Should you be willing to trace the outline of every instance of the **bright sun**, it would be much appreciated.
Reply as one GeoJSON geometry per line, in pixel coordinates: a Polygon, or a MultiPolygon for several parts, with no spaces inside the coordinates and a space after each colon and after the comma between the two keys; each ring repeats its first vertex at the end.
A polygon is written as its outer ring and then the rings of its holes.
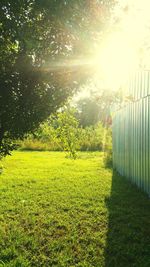
{"type": "Polygon", "coordinates": [[[114,89],[118,88],[121,84],[125,80],[127,76],[132,70],[136,68],[137,64],[137,56],[135,51],[130,43],[120,31],[119,33],[115,33],[110,36],[107,39],[103,46],[98,53],[97,59],[96,62],[96,68],[97,68],[96,72],[98,76],[101,72],[102,77],[105,81],[107,87],[110,88],[114,89]]]}
{"type": "Polygon", "coordinates": [[[120,0],[114,12],[114,17],[117,17],[119,22],[116,26],[113,32],[108,36],[105,39],[99,50],[100,51],[96,51],[95,59],[96,71],[96,76],[101,78],[105,81],[105,86],[109,88],[114,89],[118,88],[120,85],[124,83],[130,73],[135,70],[139,67],[139,63],[141,59],[141,55],[139,53],[140,49],[146,49],[145,44],[146,39],[148,44],[150,41],[149,31],[150,23],[150,18],[149,14],[150,6],[150,0],[120,0]]]}

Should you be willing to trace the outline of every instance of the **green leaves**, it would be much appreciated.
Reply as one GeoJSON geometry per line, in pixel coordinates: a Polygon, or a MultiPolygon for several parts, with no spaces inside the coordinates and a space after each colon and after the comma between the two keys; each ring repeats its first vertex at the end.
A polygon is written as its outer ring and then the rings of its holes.
{"type": "MultiPolygon", "coordinates": [[[[96,42],[99,41],[99,35],[102,31],[103,27],[103,16],[101,16],[102,6],[105,6],[104,1],[83,1],[68,0],[56,1],[45,0],[41,1],[37,0],[21,0],[11,1],[0,0],[0,16],[1,20],[0,25],[1,32],[0,39],[0,134],[4,133],[0,141],[0,146],[4,148],[3,138],[7,135],[10,141],[16,138],[22,138],[25,134],[34,130],[44,120],[52,113],[62,106],[63,106],[67,98],[73,94],[81,84],[85,83],[91,74],[91,70],[88,69],[86,64],[75,64],[75,61],[84,57],[86,62],[88,57],[93,51],[96,42]],[[65,67],[57,63],[61,61],[66,62],[65,67]],[[69,67],[67,62],[72,62],[69,67]],[[56,64],[59,68],[53,68],[56,64]]],[[[9,146],[5,146],[5,151],[9,152],[9,146]]]]}
{"type": "Polygon", "coordinates": [[[57,123],[58,123],[57,133],[62,143],[63,149],[69,153],[70,157],[73,157],[71,158],[76,159],[77,155],[77,150],[79,147],[79,133],[78,122],[76,118],[74,116],[74,110],[65,110],[64,112],[58,113],[57,123]]]}

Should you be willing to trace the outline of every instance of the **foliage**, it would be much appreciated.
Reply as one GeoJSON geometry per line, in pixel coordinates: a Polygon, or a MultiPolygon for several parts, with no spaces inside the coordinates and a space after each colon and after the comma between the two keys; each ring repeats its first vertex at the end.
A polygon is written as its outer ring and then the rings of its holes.
{"type": "Polygon", "coordinates": [[[104,29],[104,25],[109,17],[111,7],[114,1],[85,1],[73,0],[69,1],[63,0],[60,1],[38,0],[19,1],[21,0],[10,1],[0,0],[0,15],[1,19],[0,26],[1,33],[0,40],[0,146],[2,149],[0,152],[2,156],[14,148],[11,145],[12,141],[17,138],[22,138],[25,133],[30,132],[38,126],[40,122],[47,118],[53,112],[63,105],[67,97],[71,95],[79,86],[82,83],[86,81],[92,70],[87,69],[87,64],[80,64],[80,67],[75,67],[82,56],[86,56],[93,51],[93,45],[99,42],[99,37],[104,29]],[[10,146],[8,143],[10,139],[10,146]],[[72,63],[71,65],[67,60],[72,63]]]}
{"type": "Polygon", "coordinates": [[[3,160],[4,170],[0,180],[0,196],[1,200],[0,211],[0,266],[14,267],[15,266],[27,267],[31,266],[38,267],[48,266],[65,267],[69,266],[100,267],[146,267],[150,266],[149,250],[150,238],[150,202],[146,195],[110,169],[104,168],[103,161],[103,153],[95,152],[85,152],[79,153],[79,159],[75,161],[66,159],[64,152],[14,152],[12,157],[7,157],[3,160]]]}
{"type": "Polygon", "coordinates": [[[74,115],[74,111],[72,110],[66,110],[66,111],[58,113],[57,118],[58,128],[56,129],[58,138],[60,139],[64,150],[68,152],[69,152],[70,157],[76,158],[77,154],[76,152],[79,147],[79,133],[78,122],[74,115]]]}
{"type": "Polygon", "coordinates": [[[85,128],[81,128],[80,133],[80,146],[81,151],[102,151],[104,140],[104,130],[105,130],[101,123],[99,123],[94,126],[87,127],[85,128]]]}
{"type": "Polygon", "coordinates": [[[18,146],[19,150],[24,151],[63,151],[63,149],[59,139],[55,138],[56,142],[50,141],[47,138],[47,141],[43,140],[43,138],[41,139],[34,138],[33,135],[28,135],[28,137],[20,141],[18,141],[18,146]]]}
{"type": "Polygon", "coordinates": [[[103,127],[107,127],[112,124],[111,115],[111,110],[112,110],[114,106],[120,107],[124,100],[123,97],[123,92],[121,88],[117,90],[113,91],[113,90],[102,89],[98,89],[98,84],[97,87],[92,88],[88,93],[89,93],[89,95],[84,97],[81,95],[79,99],[76,99],[70,103],[76,107],[76,116],[79,121],[80,125],[84,128],[88,126],[94,125],[100,121],[105,126],[103,127]]]}
{"type": "Polygon", "coordinates": [[[84,127],[88,127],[89,126],[94,125],[100,121],[100,106],[98,102],[95,98],[91,97],[80,98],[76,103],[76,110],[77,108],[76,116],[79,121],[80,125],[80,126],[84,127]]]}
{"type": "Polygon", "coordinates": [[[112,142],[112,131],[109,127],[106,132],[106,144],[104,148],[104,163],[106,168],[112,168],[113,164],[113,157],[112,142]]]}
{"type": "Polygon", "coordinates": [[[20,142],[20,150],[40,150],[60,151],[64,150],[69,152],[71,156],[76,157],[76,151],[80,150],[83,151],[101,151],[105,147],[106,150],[111,149],[111,132],[110,128],[104,127],[100,122],[93,126],[88,127],[84,128],[80,127],[75,115],[77,110],[70,110],[70,109],[63,112],[58,112],[55,116],[51,116],[46,122],[42,124],[34,134],[28,136],[27,138],[20,142]],[[106,139],[105,137],[106,134],[106,139]]]}
{"type": "Polygon", "coordinates": [[[7,155],[10,155],[9,151],[10,151],[16,148],[16,144],[12,142],[12,140],[10,139],[8,134],[6,133],[5,132],[4,138],[1,140],[0,145],[0,161],[2,158],[3,157],[7,155]]]}

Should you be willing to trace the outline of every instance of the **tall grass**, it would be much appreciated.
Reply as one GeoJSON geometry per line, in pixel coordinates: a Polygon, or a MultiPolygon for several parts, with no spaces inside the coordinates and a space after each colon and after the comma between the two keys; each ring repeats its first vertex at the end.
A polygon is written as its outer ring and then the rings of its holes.
{"type": "Polygon", "coordinates": [[[34,136],[30,136],[26,138],[22,141],[20,141],[18,142],[19,146],[19,150],[26,151],[26,150],[29,151],[61,151],[63,150],[60,144],[59,143],[46,140],[46,141],[39,139],[32,137],[34,136]]]}

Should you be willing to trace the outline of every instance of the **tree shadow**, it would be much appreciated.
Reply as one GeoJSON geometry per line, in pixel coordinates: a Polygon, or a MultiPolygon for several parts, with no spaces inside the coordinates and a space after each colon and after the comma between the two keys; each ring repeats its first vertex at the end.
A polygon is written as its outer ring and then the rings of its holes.
{"type": "Polygon", "coordinates": [[[113,173],[112,182],[111,194],[110,198],[106,199],[106,205],[108,209],[109,215],[108,231],[107,236],[105,255],[105,267],[150,267],[150,200],[147,195],[142,192],[135,186],[130,183],[126,178],[122,177],[114,171],[113,173]]]}

